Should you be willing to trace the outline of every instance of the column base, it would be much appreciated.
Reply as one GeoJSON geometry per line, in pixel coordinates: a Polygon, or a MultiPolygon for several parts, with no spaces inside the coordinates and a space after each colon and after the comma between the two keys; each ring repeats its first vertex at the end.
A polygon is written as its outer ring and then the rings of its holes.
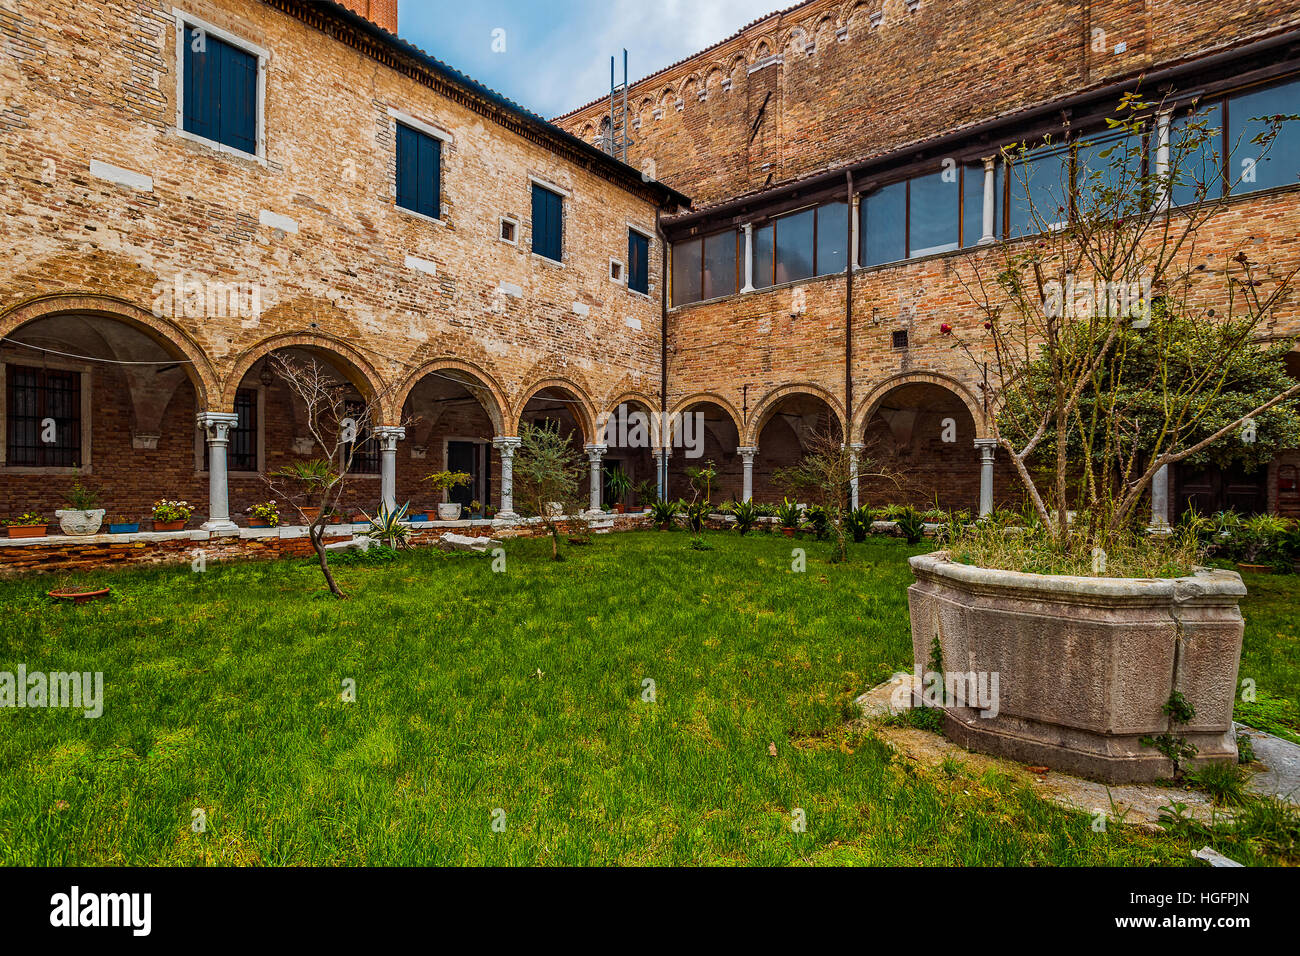
{"type": "Polygon", "coordinates": [[[216,534],[239,534],[241,529],[232,521],[228,519],[221,519],[219,520],[210,520],[200,525],[201,530],[216,534]]]}

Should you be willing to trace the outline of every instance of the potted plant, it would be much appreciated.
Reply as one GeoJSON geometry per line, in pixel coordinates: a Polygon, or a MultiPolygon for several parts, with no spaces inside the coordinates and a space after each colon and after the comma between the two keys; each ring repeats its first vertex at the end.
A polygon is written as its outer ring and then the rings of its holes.
{"type": "Polygon", "coordinates": [[[923,539],[925,531],[925,525],[921,515],[917,513],[915,509],[908,507],[902,511],[897,520],[897,530],[907,541],[909,545],[916,545],[923,539]]]}
{"type": "MultiPolygon", "coordinates": [[[[446,493],[452,488],[470,485],[473,476],[463,472],[441,471],[427,476],[424,480],[432,486],[435,492],[446,493]]],[[[454,521],[460,518],[462,509],[461,504],[454,502],[443,502],[436,505],[436,516],[439,521],[454,521]]],[[[434,513],[430,512],[428,520],[434,520],[434,513]]]]}
{"type": "Polygon", "coordinates": [[[792,537],[802,522],[802,513],[797,503],[785,498],[780,506],[776,508],[776,513],[782,533],[787,537],[792,537]]]}
{"type": "Polygon", "coordinates": [[[96,508],[98,501],[98,493],[83,484],[78,472],[65,498],[70,508],[54,512],[62,530],[67,535],[81,536],[94,534],[99,532],[106,510],[96,508]]]}
{"type": "Polygon", "coordinates": [[[481,519],[484,517],[483,506],[481,502],[476,499],[471,501],[469,506],[470,514],[473,519],[481,519]]]}
{"type": "Polygon", "coordinates": [[[619,467],[611,467],[607,472],[605,482],[614,511],[619,514],[625,513],[625,500],[632,488],[632,483],[628,474],[619,467]]]}
{"type": "Polygon", "coordinates": [[[658,500],[658,490],[656,481],[652,479],[645,479],[635,485],[635,492],[637,499],[643,510],[649,510],[652,505],[658,500]]]}
{"type": "Polygon", "coordinates": [[[272,500],[250,506],[247,510],[249,517],[249,526],[253,528],[271,528],[278,527],[280,519],[276,500],[272,500]]]}
{"type": "Polygon", "coordinates": [[[112,516],[109,520],[109,534],[130,534],[139,532],[139,521],[130,521],[130,518],[123,514],[119,514],[112,516]]]}
{"type": "Polygon", "coordinates": [[[42,516],[34,512],[28,512],[5,521],[10,538],[27,538],[42,537],[46,535],[46,521],[42,516]]]}
{"type": "Polygon", "coordinates": [[[751,501],[749,502],[738,502],[732,507],[731,512],[734,519],[734,528],[742,537],[750,532],[758,516],[758,507],[751,501]]]}
{"type": "Polygon", "coordinates": [[[183,530],[186,524],[193,513],[193,508],[187,501],[176,501],[163,499],[156,502],[153,506],[151,515],[155,532],[171,532],[183,530]]]}

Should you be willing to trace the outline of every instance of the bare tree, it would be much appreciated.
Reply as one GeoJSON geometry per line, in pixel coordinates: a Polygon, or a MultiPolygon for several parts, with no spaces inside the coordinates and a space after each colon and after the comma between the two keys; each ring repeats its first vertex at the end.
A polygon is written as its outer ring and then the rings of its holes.
{"type": "Polygon", "coordinates": [[[275,494],[290,503],[308,529],[309,540],[317,556],[321,572],[330,591],[336,598],[347,598],[332,575],[324,542],[325,530],[330,520],[341,508],[359,446],[371,432],[382,408],[382,395],[358,399],[355,390],[342,381],[327,367],[311,358],[301,362],[277,352],[268,359],[273,372],[303,406],[303,423],[315,445],[323,451],[320,457],[291,464],[268,474],[265,480],[275,494]]]}
{"type": "Polygon", "coordinates": [[[520,428],[521,443],[515,454],[513,472],[513,486],[516,499],[525,503],[525,507],[540,517],[552,538],[552,560],[562,560],[559,544],[559,524],[565,512],[581,510],[578,493],[583,468],[582,457],[574,448],[568,434],[562,434],[553,422],[542,425],[523,423],[520,428]]]}
{"type": "MultiPolygon", "coordinates": [[[[1205,435],[1204,427],[1242,352],[1256,347],[1270,318],[1286,298],[1297,267],[1273,268],[1250,259],[1243,241],[1226,255],[1202,249],[1204,228],[1224,213],[1236,145],[1223,157],[1213,146],[1219,134],[1204,113],[1191,114],[1169,127],[1157,119],[1169,108],[1133,93],[1124,96],[1104,135],[1007,148],[1002,153],[1037,239],[1010,241],[970,260],[969,275],[960,276],[979,311],[983,332],[941,326],[983,373],[985,411],[999,446],[1007,453],[1037,514],[1063,549],[1105,547],[1132,524],[1156,473],[1247,427],[1253,419],[1300,393],[1300,384],[1284,389],[1205,435]],[[1187,317],[1207,331],[1198,353],[1188,357],[1187,317]],[[1157,396],[1145,415],[1133,414],[1133,395],[1139,388],[1157,396]],[[1086,512],[1086,525],[1073,530],[1067,516],[1073,503],[1086,512]],[[1134,362],[1135,336],[1142,336],[1146,361],[1134,362]],[[1064,171],[1053,178],[1042,169],[1048,161],[1064,171]]],[[[1263,161],[1282,124],[1300,117],[1273,116],[1255,119],[1262,131],[1249,141],[1249,171],[1263,161]]]]}

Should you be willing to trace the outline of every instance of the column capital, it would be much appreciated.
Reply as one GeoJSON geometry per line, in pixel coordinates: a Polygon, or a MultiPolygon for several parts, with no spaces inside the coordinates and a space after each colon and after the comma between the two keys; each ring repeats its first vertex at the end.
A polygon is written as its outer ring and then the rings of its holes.
{"type": "Polygon", "coordinates": [[[404,439],[406,435],[406,429],[401,426],[375,426],[372,430],[373,435],[380,443],[381,451],[396,451],[397,442],[404,439]]]}
{"type": "Polygon", "coordinates": [[[987,156],[981,158],[983,166],[986,171],[991,171],[995,166],[997,159],[997,154],[987,156]]]}
{"type": "Polygon", "coordinates": [[[980,437],[973,440],[976,448],[996,448],[998,445],[998,441],[996,438],[988,437],[980,437]]]}
{"type": "Polygon", "coordinates": [[[208,441],[214,443],[224,443],[228,441],[230,429],[238,425],[239,417],[236,413],[201,412],[196,415],[196,425],[205,432],[208,441]]]}
{"type": "Polygon", "coordinates": [[[595,443],[589,443],[584,446],[584,450],[592,463],[598,463],[608,449],[607,444],[595,443]]]}
{"type": "Polygon", "coordinates": [[[757,446],[742,446],[737,448],[737,453],[744,458],[751,460],[756,456],[759,450],[757,446]]]}
{"type": "Polygon", "coordinates": [[[651,449],[652,456],[658,458],[671,457],[671,448],[667,447],[656,447],[651,449]]]}
{"type": "Polygon", "coordinates": [[[503,458],[512,458],[523,442],[519,436],[497,436],[492,439],[492,444],[500,453],[503,458]]]}

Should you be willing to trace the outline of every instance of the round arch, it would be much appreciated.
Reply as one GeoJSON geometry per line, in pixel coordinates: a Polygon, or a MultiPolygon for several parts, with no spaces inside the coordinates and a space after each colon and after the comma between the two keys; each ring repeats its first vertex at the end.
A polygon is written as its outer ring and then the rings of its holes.
{"type": "MultiPolygon", "coordinates": [[[[222,391],[223,407],[233,407],[236,393],[245,376],[258,360],[278,350],[295,348],[322,353],[339,361],[338,369],[358,391],[372,400],[377,398],[385,405],[383,398],[389,390],[376,370],[360,352],[339,340],[327,336],[295,333],[286,333],[264,339],[243,352],[226,378],[222,391]]],[[[391,414],[391,409],[383,408],[385,414],[391,414]]]]}
{"type": "Polygon", "coordinates": [[[179,359],[195,390],[200,407],[210,409],[212,400],[219,394],[218,377],[207,355],[190,333],[174,322],[119,298],[94,294],[57,294],[28,299],[0,313],[0,337],[7,337],[22,327],[44,318],[68,314],[98,317],[123,323],[147,336],[166,352],[179,359]]]}
{"type": "Polygon", "coordinates": [[[585,391],[569,379],[557,377],[540,380],[520,392],[521,397],[514,407],[511,424],[514,434],[518,434],[518,426],[529,402],[545,389],[558,389],[569,393],[574,400],[572,404],[573,410],[586,440],[590,441],[595,432],[596,416],[593,403],[585,391]]]}
{"type": "Polygon", "coordinates": [[[914,384],[928,384],[944,389],[952,393],[965,405],[975,425],[977,439],[990,437],[982,405],[968,387],[956,379],[943,373],[927,371],[915,371],[895,375],[876,383],[860,404],[855,415],[851,432],[860,441],[870,422],[886,396],[893,390],[902,386],[914,384]]]}
{"type": "Polygon", "coordinates": [[[742,417],[731,403],[718,394],[709,392],[701,392],[690,395],[676,403],[671,410],[670,414],[673,418],[686,412],[693,406],[699,404],[712,404],[717,406],[725,412],[730,418],[738,436],[743,435],[742,417]]]}
{"type": "Polygon", "coordinates": [[[499,383],[494,376],[472,363],[449,357],[443,357],[426,362],[409,374],[402,382],[394,394],[392,404],[393,420],[397,421],[412,391],[418,383],[428,375],[449,370],[462,372],[473,381],[460,382],[480,402],[496,430],[497,435],[505,435],[506,417],[510,406],[499,383]]]}
{"type": "Polygon", "coordinates": [[[798,383],[780,387],[768,393],[758,404],[744,433],[744,444],[751,447],[756,446],[760,435],[782,400],[793,395],[807,395],[823,401],[833,413],[841,430],[841,434],[845,434],[845,417],[842,404],[836,397],[822,387],[808,383],[798,383]]]}

